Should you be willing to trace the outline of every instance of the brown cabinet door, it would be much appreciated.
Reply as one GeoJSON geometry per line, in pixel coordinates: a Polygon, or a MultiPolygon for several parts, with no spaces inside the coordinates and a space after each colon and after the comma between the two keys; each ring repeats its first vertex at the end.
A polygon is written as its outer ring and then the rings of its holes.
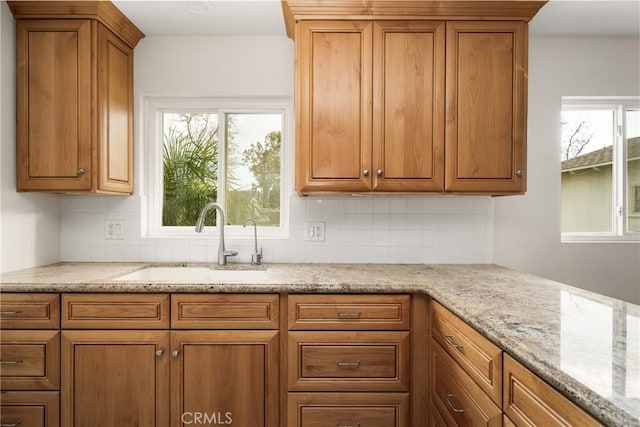
{"type": "Polygon", "coordinates": [[[298,23],[296,30],[296,142],[296,191],[303,193],[310,191],[369,191],[371,187],[372,99],[372,23],[356,21],[311,21],[298,23]]]}
{"type": "Polygon", "coordinates": [[[98,161],[98,190],[129,193],[133,190],[133,50],[104,26],[98,24],[98,161]]]}
{"type": "Polygon", "coordinates": [[[374,101],[373,120],[373,189],[381,191],[444,191],[444,120],[445,22],[403,21],[398,22],[378,21],[374,25],[373,72],[374,101]]]}
{"type": "Polygon", "coordinates": [[[447,22],[446,49],[446,191],[501,193],[521,193],[525,191],[526,139],[526,81],[527,59],[527,23],[510,21],[462,22],[447,22]]]}
{"type": "Polygon", "coordinates": [[[17,187],[18,191],[31,190],[90,190],[92,167],[91,163],[92,121],[91,96],[92,92],[91,77],[91,24],[89,20],[17,20],[17,187]]]}
{"type": "Polygon", "coordinates": [[[278,331],[172,331],[171,336],[172,348],[171,378],[172,384],[171,407],[171,425],[175,427],[188,425],[199,422],[210,424],[230,424],[242,426],[275,427],[279,424],[279,408],[278,331]]]}
{"type": "Polygon", "coordinates": [[[90,426],[99,427],[122,426],[151,426],[163,427],[169,424],[169,331],[110,331],[100,330],[98,331],[62,331],[62,378],[61,423],[65,426],[90,426]]]}

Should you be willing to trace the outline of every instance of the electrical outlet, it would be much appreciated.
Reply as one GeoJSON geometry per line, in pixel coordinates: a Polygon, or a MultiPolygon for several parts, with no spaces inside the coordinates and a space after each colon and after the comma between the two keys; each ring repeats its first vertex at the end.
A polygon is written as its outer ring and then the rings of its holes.
{"type": "Polygon", "coordinates": [[[305,223],[305,241],[325,241],[325,222],[314,222],[312,223],[305,223]]]}
{"type": "Polygon", "coordinates": [[[114,239],[117,240],[124,240],[124,220],[105,220],[105,239],[110,240],[114,239]]]}

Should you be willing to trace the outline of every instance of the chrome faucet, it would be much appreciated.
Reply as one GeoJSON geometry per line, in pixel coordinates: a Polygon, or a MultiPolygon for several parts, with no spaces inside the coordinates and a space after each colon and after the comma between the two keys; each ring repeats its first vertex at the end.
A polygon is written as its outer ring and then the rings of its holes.
{"type": "Polygon", "coordinates": [[[203,230],[206,215],[208,211],[214,208],[217,210],[217,224],[219,227],[219,237],[218,260],[218,265],[227,265],[227,257],[231,256],[235,256],[239,253],[234,250],[226,250],[225,248],[224,233],[225,217],[223,209],[220,205],[214,202],[210,202],[202,208],[196,223],[195,231],[199,233],[203,230]]]}
{"type": "Polygon", "coordinates": [[[243,227],[248,227],[246,226],[253,223],[254,231],[254,250],[251,257],[251,265],[261,265],[261,260],[263,256],[262,253],[262,247],[258,252],[257,237],[257,225],[255,220],[251,219],[247,219],[243,227]]]}

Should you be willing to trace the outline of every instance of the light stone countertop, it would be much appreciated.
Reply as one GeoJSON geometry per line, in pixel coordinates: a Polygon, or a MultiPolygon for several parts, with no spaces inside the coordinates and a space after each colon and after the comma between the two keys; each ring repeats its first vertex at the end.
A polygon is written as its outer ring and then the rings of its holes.
{"type": "Polygon", "coordinates": [[[640,307],[573,287],[493,265],[270,264],[258,274],[250,274],[243,278],[225,278],[224,283],[211,277],[204,282],[189,278],[189,283],[180,283],[169,276],[164,280],[119,280],[115,279],[156,264],[134,263],[63,263],[5,274],[1,277],[0,292],[99,292],[284,293],[425,293],[441,303],[562,393],[604,423],[611,426],[640,427],[640,307]]]}

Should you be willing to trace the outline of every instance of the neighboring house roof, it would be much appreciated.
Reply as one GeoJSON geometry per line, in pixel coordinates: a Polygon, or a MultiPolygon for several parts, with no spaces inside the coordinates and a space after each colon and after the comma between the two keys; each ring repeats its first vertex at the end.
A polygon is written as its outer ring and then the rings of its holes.
{"type": "MultiPolygon", "coordinates": [[[[610,164],[612,163],[612,145],[571,159],[566,160],[561,163],[561,170],[564,172],[572,170],[585,169],[610,164]]],[[[627,157],[629,159],[640,158],[640,137],[636,137],[628,140],[627,157]]]]}

